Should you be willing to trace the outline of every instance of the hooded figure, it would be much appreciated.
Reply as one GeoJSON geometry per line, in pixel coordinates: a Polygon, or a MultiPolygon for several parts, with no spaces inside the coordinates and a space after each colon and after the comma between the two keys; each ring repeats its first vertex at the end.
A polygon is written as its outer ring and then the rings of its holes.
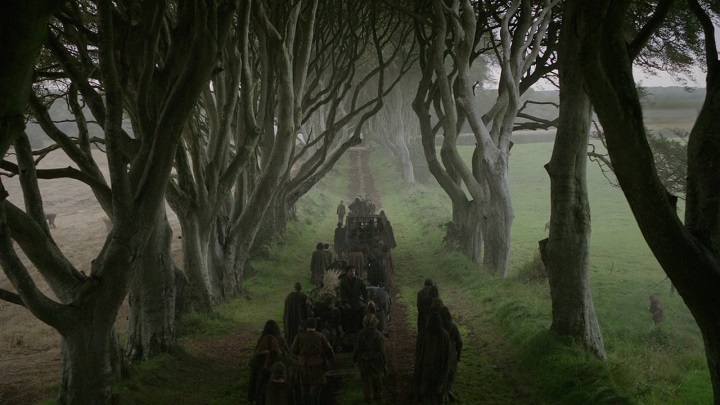
{"type": "Polygon", "coordinates": [[[265,387],[265,395],[264,399],[266,404],[287,405],[294,404],[293,397],[293,393],[291,385],[287,380],[286,367],[282,362],[275,362],[271,368],[271,375],[270,380],[265,387]]]}
{"type": "Polygon", "coordinates": [[[265,324],[260,337],[257,342],[252,359],[250,361],[251,372],[248,387],[248,401],[260,403],[264,403],[265,386],[270,379],[271,370],[271,366],[277,362],[290,361],[291,358],[288,346],[282,335],[278,324],[273,320],[268,320],[265,324]]]}
{"type": "Polygon", "coordinates": [[[284,334],[286,342],[293,342],[302,322],[307,318],[308,313],[307,302],[308,298],[306,294],[301,291],[301,284],[297,281],[294,286],[294,290],[287,295],[284,304],[284,311],[283,320],[284,334]]]}
{"type": "Polygon", "coordinates": [[[377,329],[378,321],[375,315],[368,314],[363,317],[363,328],[359,333],[354,345],[353,356],[353,362],[357,364],[360,371],[364,397],[365,402],[369,402],[373,399],[377,401],[381,401],[382,386],[380,377],[386,374],[386,359],[383,334],[377,329]]]}
{"type": "Polygon", "coordinates": [[[320,285],[322,281],[323,273],[326,269],[326,265],[327,257],[323,250],[323,243],[319,242],[316,246],[316,250],[312,253],[311,260],[311,275],[310,280],[313,285],[318,286],[320,285]]]}
{"type": "Polygon", "coordinates": [[[346,208],[343,201],[341,200],[337,207],[336,212],[336,213],[338,217],[338,221],[341,225],[343,223],[346,212],[346,208]]]}
{"type": "Polygon", "coordinates": [[[420,403],[439,404],[444,403],[447,396],[449,379],[452,365],[456,355],[452,342],[448,333],[442,326],[442,322],[439,313],[433,313],[429,316],[427,327],[418,335],[416,347],[416,355],[414,375],[414,380],[417,390],[416,400],[420,403]]]}

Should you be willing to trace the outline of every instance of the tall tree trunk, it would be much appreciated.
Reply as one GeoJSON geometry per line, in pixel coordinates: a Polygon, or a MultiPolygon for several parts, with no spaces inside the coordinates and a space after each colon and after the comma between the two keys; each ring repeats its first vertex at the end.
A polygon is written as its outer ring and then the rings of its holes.
{"type": "Polygon", "coordinates": [[[548,271],[552,303],[552,330],[561,335],[572,337],[598,358],[605,359],[606,355],[602,335],[595,312],[591,292],[589,270],[589,256],[591,221],[586,178],[587,155],[592,107],[584,89],[583,71],[577,60],[581,43],[578,32],[582,29],[577,23],[575,7],[565,7],[559,52],[560,92],[560,112],[558,128],[551,161],[546,167],[551,181],[551,222],[549,238],[540,242],[542,259],[548,271]]]}
{"type": "Polygon", "coordinates": [[[32,87],[33,75],[33,69],[38,54],[43,44],[46,40],[47,30],[47,21],[54,11],[62,6],[65,1],[40,1],[38,2],[3,2],[0,14],[0,36],[4,39],[0,45],[0,52],[9,63],[3,63],[0,67],[0,93],[3,97],[0,101],[0,156],[4,157],[8,149],[25,128],[25,110],[32,87]]]}
{"type": "Polygon", "coordinates": [[[400,157],[403,170],[403,179],[408,183],[415,183],[415,179],[414,170],[409,149],[408,150],[407,144],[403,138],[398,144],[399,157],[400,157]]]}
{"type": "Polygon", "coordinates": [[[111,403],[112,386],[121,380],[122,356],[118,337],[113,327],[114,319],[108,319],[107,315],[91,310],[82,313],[89,318],[88,322],[78,322],[67,332],[62,337],[61,345],[62,371],[59,394],[57,399],[58,405],[89,404],[111,403]]]}
{"type": "Polygon", "coordinates": [[[484,172],[486,176],[486,181],[488,188],[487,196],[482,207],[483,257],[483,267],[494,274],[503,277],[507,275],[510,255],[511,241],[511,230],[514,217],[514,212],[510,193],[508,173],[507,153],[498,152],[495,157],[494,161],[486,165],[484,172]]]}
{"type": "Polygon", "coordinates": [[[176,276],[171,249],[172,232],[163,207],[159,214],[157,223],[146,247],[137,263],[136,273],[131,282],[129,298],[130,310],[127,338],[125,348],[126,356],[132,361],[147,359],[160,353],[172,351],[176,343],[175,327],[174,322],[176,315],[176,276]]]}
{"type": "Polygon", "coordinates": [[[453,204],[453,222],[454,226],[460,233],[454,237],[459,237],[459,250],[474,263],[480,263],[482,258],[482,243],[483,237],[481,220],[482,216],[482,206],[472,201],[461,204],[453,204]]]}
{"type": "Polygon", "coordinates": [[[211,276],[208,235],[203,230],[204,225],[199,223],[199,217],[193,212],[187,212],[186,217],[180,221],[182,232],[183,271],[188,282],[183,294],[184,307],[193,309],[198,312],[207,313],[211,312],[212,308],[213,297],[219,293],[219,289],[213,287],[219,284],[212,282],[215,278],[211,276]]]}

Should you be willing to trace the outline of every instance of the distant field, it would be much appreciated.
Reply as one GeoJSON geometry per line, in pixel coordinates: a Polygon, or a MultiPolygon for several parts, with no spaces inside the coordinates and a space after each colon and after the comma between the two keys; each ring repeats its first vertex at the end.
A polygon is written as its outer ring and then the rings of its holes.
{"type": "MultiPolygon", "coordinates": [[[[705,94],[705,89],[695,89],[689,92],[680,87],[649,87],[647,91],[647,96],[641,100],[646,125],[649,129],[656,130],[673,129],[677,128],[686,130],[690,130],[703,102],[705,94]]],[[[558,113],[557,107],[546,104],[528,104],[525,113],[547,119],[554,119],[558,113]]],[[[545,103],[549,102],[558,104],[558,91],[529,91],[524,98],[545,103]]],[[[525,143],[526,135],[533,134],[544,140],[547,133],[554,134],[554,130],[550,131],[522,131],[513,135],[519,135],[516,143],[525,143]]]]}

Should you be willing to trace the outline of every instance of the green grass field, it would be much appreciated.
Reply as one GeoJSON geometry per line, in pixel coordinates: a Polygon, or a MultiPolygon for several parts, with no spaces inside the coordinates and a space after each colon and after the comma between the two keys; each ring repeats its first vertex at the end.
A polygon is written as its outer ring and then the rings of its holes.
{"type": "MultiPolygon", "coordinates": [[[[511,268],[507,279],[495,278],[457,254],[445,252],[441,245],[442,231],[439,225],[450,219],[450,201],[437,186],[403,184],[395,164],[377,150],[372,156],[376,184],[382,197],[382,207],[392,222],[399,247],[392,253],[398,268],[395,281],[401,290],[401,299],[410,310],[408,322],[415,323],[415,295],[425,278],[431,277],[439,284],[441,297],[459,323],[467,348],[461,362],[455,391],[465,403],[510,404],[530,398],[537,404],[637,403],[642,404],[711,404],[712,394],[700,333],[679,296],[670,296],[670,284],[644,242],[620,190],[610,186],[595,165],[590,164],[588,176],[592,217],[591,277],[594,301],[608,354],[607,364],[592,360],[570,342],[565,342],[547,331],[551,322],[548,283],[527,282],[522,275],[535,259],[537,241],[545,237],[544,225],[549,219],[549,180],[543,166],[551,156],[552,142],[518,144],[512,149],[510,174],[515,214],[511,268]],[[654,328],[648,310],[650,293],[658,296],[664,305],[665,322],[654,328]],[[504,341],[503,349],[493,352],[481,347],[504,341]]],[[[331,241],[336,218],[333,212],[337,201],[346,197],[349,172],[346,158],[341,160],[332,173],[298,203],[298,222],[289,223],[287,238],[272,249],[271,259],[252,263],[255,271],[246,281],[247,295],[221,306],[213,317],[190,316],[180,323],[181,346],[199,339],[210,339],[248,331],[259,334],[265,319],[281,319],[282,301],[295,280],[307,280],[310,255],[317,241],[331,241]]],[[[247,367],[241,367],[241,374],[214,385],[177,374],[177,369],[196,366],[197,359],[186,354],[155,359],[140,367],[140,372],[120,388],[124,404],[141,397],[143,403],[172,403],[149,398],[150,392],[183,397],[183,391],[206,398],[205,403],[222,404],[237,403],[246,396],[247,367]],[[160,373],[167,379],[180,379],[179,384],[161,384],[148,377],[147,369],[159,368],[164,361],[172,365],[160,373]]],[[[341,391],[343,404],[359,403],[361,395],[354,381],[341,391]]]]}

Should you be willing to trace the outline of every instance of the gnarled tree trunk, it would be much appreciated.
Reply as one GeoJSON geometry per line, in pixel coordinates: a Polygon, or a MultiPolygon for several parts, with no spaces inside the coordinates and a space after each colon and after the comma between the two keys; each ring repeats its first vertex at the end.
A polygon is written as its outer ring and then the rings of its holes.
{"type": "Polygon", "coordinates": [[[57,399],[58,405],[77,404],[111,403],[112,386],[120,380],[122,372],[122,357],[119,339],[112,325],[113,321],[104,316],[100,319],[95,319],[91,322],[84,322],[67,333],[63,334],[61,345],[62,368],[59,394],[57,399]]]}
{"type": "Polygon", "coordinates": [[[130,310],[127,337],[125,348],[125,354],[132,361],[147,359],[160,353],[171,351],[176,343],[175,329],[176,277],[176,269],[173,263],[171,250],[172,230],[168,222],[164,209],[162,209],[150,238],[138,261],[135,276],[131,282],[129,297],[130,310]]]}
{"type": "MultiPolygon", "coordinates": [[[[720,189],[718,185],[720,178],[720,143],[718,139],[720,124],[717,118],[720,113],[720,62],[714,37],[715,30],[708,12],[695,1],[688,1],[691,11],[696,15],[704,32],[708,73],[706,98],[688,141],[688,179],[685,224],[677,215],[675,198],[668,193],[658,176],[642,118],[642,108],[632,73],[632,61],[646,40],[647,35],[629,44],[625,31],[628,2],[613,0],[605,0],[592,5],[581,1],[573,2],[582,12],[580,19],[586,28],[582,33],[581,64],[586,73],[586,88],[603,128],[615,174],[646,242],[694,317],[703,336],[707,361],[714,393],[714,404],[720,404],[720,314],[717,310],[720,305],[720,254],[720,189]]],[[[653,32],[664,19],[653,17],[644,31],[653,32]]],[[[658,15],[664,4],[666,13],[672,1],[660,2],[658,15]]]]}

